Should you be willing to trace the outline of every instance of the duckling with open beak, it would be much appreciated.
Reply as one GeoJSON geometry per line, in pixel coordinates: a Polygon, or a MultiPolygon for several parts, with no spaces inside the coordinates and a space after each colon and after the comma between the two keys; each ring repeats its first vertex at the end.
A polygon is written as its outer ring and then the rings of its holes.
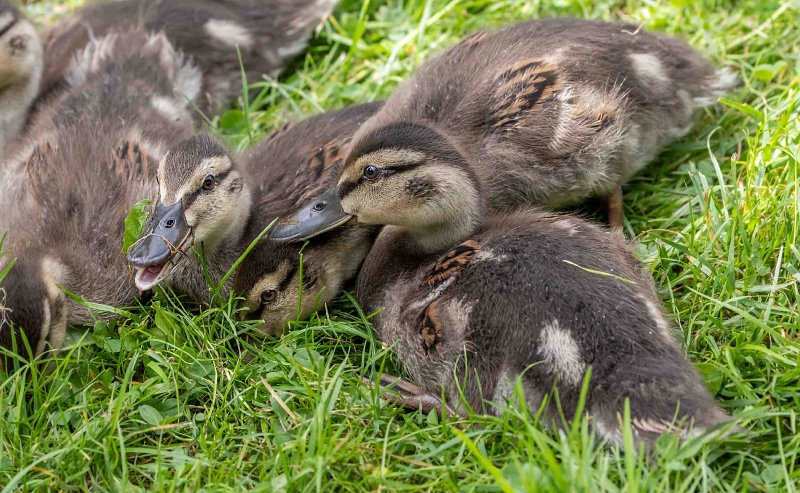
{"type": "Polygon", "coordinates": [[[181,200],[168,207],[158,200],[149,219],[142,238],[129,249],[128,257],[130,264],[137,269],[135,280],[137,287],[143,291],[149,290],[165,278],[169,273],[176,260],[177,254],[186,255],[194,242],[192,231],[187,222],[181,200]]]}
{"type": "Polygon", "coordinates": [[[213,282],[219,282],[241,252],[241,245],[249,219],[253,199],[246,172],[234,160],[224,147],[211,136],[201,134],[187,139],[170,149],[159,165],[159,191],[144,232],[136,243],[128,250],[127,259],[136,270],[135,283],[140,290],[150,289],[166,279],[177,293],[189,295],[195,300],[208,300],[208,286],[200,256],[205,255],[206,267],[213,282]]]}
{"type": "MultiPolygon", "coordinates": [[[[301,122],[286,124],[237,160],[208,134],[193,137],[172,148],[159,165],[159,193],[143,234],[128,252],[128,260],[135,269],[137,286],[144,290],[162,282],[178,294],[200,301],[208,299],[207,279],[198,255],[201,249],[206,256],[206,268],[213,282],[218,282],[243,252],[247,245],[276,218],[282,217],[332,185],[337,178],[353,133],[384,104],[376,101],[314,116],[301,122]]],[[[280,332],[283,315],[296,312],[298,292],[288,288],[299,284],[299,246],[286,246],[265,238],[242,263],[235,277],[236,292],[247,296],[250,316],[257,312],[264,315],[264,331],[272,335],[280,332]],[[261,290],[254,294],[252,289],[256,284],[275,291],[277,297],[261,311],[261,290]],[[282,314],[276,322],[272,320],[274,313],[282,314]]],[[[311,303],[303,312],[307,317],[312,311],[317,292],[325,289],[322,304],[338,294],[343,283],[355,275],[374,238],[374,228],[361,226],[337,235],[336,243],[319,242],[305,250],[305,304],[311,303]],[[313,287],[308,284],[312,277],[317,281],[313,287]]]]}

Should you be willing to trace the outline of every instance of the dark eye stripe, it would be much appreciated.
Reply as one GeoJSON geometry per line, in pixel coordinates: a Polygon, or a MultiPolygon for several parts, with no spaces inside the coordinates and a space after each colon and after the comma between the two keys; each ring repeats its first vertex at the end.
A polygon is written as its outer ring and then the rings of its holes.
{"type": "Polygon", "coordinates": [[[378,168],[379,172],[378,176],[370,180],[366,179],[363,175],[355,182],[349,181],[344,183],[339,186],[339,195],[342,199],[365,181],[373,183],[384,177],[411,171],[419,167],[423,164],[420,162],[401,166],[394,166],[383,168],[378,168]]]}
{"type": "MultiPolygon", "coordinates": [[[[203,191],[202,186],[189,194],[185,195],[182,199],[183,206],[184,210],[188,209],[194,202],[203,191]]],[[[220,183],[225,180],[228,175],[230,174],[231,170],[229,170],[214,176],[216,181],[216,182],[220,183]]]]}
{"type": "Polygon", "coordinates": [[[286,291],[294,276],[298,271],[298,265],[292,265],[286,276],[279,286],[278,289],[279,292],[284,292],[286,291]]]}
{"type": "Polygon", "coordinates": [[[247,316],[248,319],[252,320],[263,319],[263,314],[265,310],[266,306],[265,304],[259,302],[259,306],[257,310],[249,312],[247,316]]]}
{"type": "Polygon", "coordinates": [[[15,26],[18,21],[19,20],[17,16],[14,12],[9,10],[10,11],[5,11],[11,13],[11,19],[9,23],[5,26],[2,28],[0,28],[0,37],[2,37],[7,32],[15,26]]]}
{"type": "Polygon", "coordinates": [[[189,209],[194,202],[201,193],[202,189],[199,189],[189,194],[184,196],[181,200],[183,205],[183,209],[185,210],[189,209]]]}

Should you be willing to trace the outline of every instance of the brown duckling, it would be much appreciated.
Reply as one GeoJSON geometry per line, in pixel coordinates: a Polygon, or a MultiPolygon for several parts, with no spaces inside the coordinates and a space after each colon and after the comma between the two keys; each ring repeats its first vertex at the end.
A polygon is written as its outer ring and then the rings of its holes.
{"type": "MultiPolygon", "coordinates": [[[[159,165],[160,188],[155,206],[141,239],[128,251],[128,259],[136,271],[136,284],[143,291],[163,282],[178,294],[187,296],[196,301],[208,301],[209,295],[205,273],[196,251],[202,246],[208,272],[213,283],[218,283],[249,244],[273,219],[291,212],[296,204],[305,202],[332,185],[338,176],[349,140],[358,127],[382,106],[380,101],[315,116],[297,124],[287,124],[257,145],[243,157],[241,166],[213,137],[205,135],[196,136],[171,149],[159,165]]],[[[260,278],[269,274],[298,272],[299,247],[263,244],[256,248],[239,272],[247,272],[260,278]]],[[[363,235],[354,233],[352,238],[348,234],[345,248],[358,260],[349,259],[338,267],[337,276],[333,276],[334,255],[314,263],[318,249],[312,247],[307,252],[306,274],[315,272],[319,280],[318,289],[328,285],[326,293],[337,292],[342,282],[331,277],[352,277],[366,252],[356,248],[363,235]]],[[[291,295],[288,290],[280,290],[281,300],[288,300],[291,295]]],[[[297,281],[291,278],[281,279],[288,286],[297,281]]],[[[270,325],[266,332],[273,333],[276,329],[270,325]]],[[[361,227],[353,231],[373,230],[361,227]]]]}
{"type": "MultiPolygon", "coordinates": [[[[44,93],[63,82],[64,69],[75,52],[83,48],[91,38],[104,36],[111,29],[138,27],[151,31],[163,31],[174,46],[185,53],[203,73],[201,96],[195,103],[204,114],[215,113],[241,91],[242,87],[238,47],[248,80],[252,82],[261,80],[263,73],[276,77],[291,59],[303,51],[314,28],[331,12],[337,0],[123,0],[93,5],[80,9],[71,17],[55,26],[45,38],[46,68],[42,86],[44,93]]],[[[172,102],[167,101],[160,103],[166,106],[172,102]]]]}
{"type": "MultiPolygon", "coordinates": [[[[247,256],[237,270],[233,291],[245,298],[246,318],[264,321],[258,329],[271,336],[281,335],[289,320],[304,320],[338,296],[346,282],[354,278],[380,228],[352,222],[330,233],[322,235],[305,245],[281,243],[264,238],[247,256]],[[298,297],[301,293],[302,303],[298,313],[298,297]],[[300,262],[301,249],[303,254],[302,273],[300,262]]],[[[293,213],[302,204],[334,185],[340,173],[352,136],[362,124],[382,106],[383,101],[353,106],[342,110],[323,113],[281,129],[251,152],[247,162],[263,162],[266,156],[276,156],[274,167],[297,170],[270,183],[254,213],[248,237],[255,238],[273,219],[293,213]]]]}
{"type": "MultiPolygon", "coordinates": [[[[682,438],[695,436],[730,419],[715,403],[674,336],[673,327],[664,314],[651,279],[619,234],[574,217],[527,210],[489,215],[481,226],[449,247],[426,251],[416,232],[395,222],[398,205],[391,199],[384,204],[365,207],[363,211],[385,226],[367,258],[357,280],[356,298],[367,314],[386,307],[372,319],[378,338],[391,348],[414,384],[385,376],[381,379],[385,387],[397,386],[383,396],[407,407],[443,410],[442,393],[455,413],[465,415],[467,406],[476,412],[501,414],[507,401],[514,401],[514,383],[520,379],[528,408],[548,425],[561,426],[557,405],[545,399],[555,386],[566,419],[573,419],[587,370],[592,367],[585,410],[601,437],[612,443],[622,443],[621,421],[626,399],[630,401],[631,426],[636,443],[653,444],[662,433],[678,432],[682,438]]],[[[427,208],[422,203],[405,211],[404,217],[425,221],[427,208]]]]}
{"type": "MultiPolygon", "coordinates": [[[[155,96],[171,97],[174,87],[188,94],[199,91],[201,73],[177,52],[164,35],[135,30],[111,33],[90,43],[68,68],[70,85],[38,112],[24,138],[24,144],[3,166],[4,179],[0,185],[0,231],[9,231],[8,254],[0,260],[1,270],[16,258],[16,262],[1,284],[0,346],[24,348],[18,331],[22,329],[35,355],[48,348],[61,349],[67,325],[87,323],[93,320],[85,307],[70,300],[61,288],[93,302],[117,307],[132,306],[138,293],[130,277],[124,257],[120,254],[125,219],[133,203],[150,196],[157,187],[156,174],[158,162],[170,147],[193,133],[192,127],[166,117],[149,103],[155,96]]],[[[109,314],[96,313],[103,319],[109,314]]]]}
{"type": "MultiPolygon", "coordinates": [[[[550,209],[576,203],[592,195],[609,197],[610,223],[621,226],[621,184],[652,160],[662,147],[690,131],[693,108],[709,104],[737,82],[734,73],[717,69],[688,45],[672,37],[641,31],[633,25],[570,19],[533,20],[493,32],[478,32],[422,65],[413,77],[397,89],[381,110],[357,132],[343,174],[348,184],[339,191],[343,199],[360,183],[359,207],[394,197],[399,216],[403,214],[403,202],[426,200],[430,211],[452,227],[461,227],[448,219],[454,216],[473,216],[481,214],[473,182],[481,183],[486,206],[493,210],[533,203],[550,209]],[[465,200],[477,208],[464,209],[465,200]]],[[[306,239],[333,224],[317,218],[316,223],[299,224],[275,231],[284,238],[306,239]]],[[[372,223],[368,214],[358,214],[362,221],[372,223]]]]}
{"type": "MultiPolygon", "coordinates": [[[[431,203],[441,203],[436,194],[452,192],[434,181],[428,193],[408,197],[393,191],[390,180],[354,179],[345,172],[337,187],[343,201],[331,195],[319,215],[349,219],[351,213],[360,222],[384,226],[358,274],[356,299],[367,314],[385,308],[372,319],[379,340],[392,348],[414,384],[383,375],[381,383],[398,391],[384,396],[407,407],[451,412],[438,397],[443,393],[455,413],[464,414],[466,405],[478,412],[498,412],[491,402],[500,405],[513,396],[513,383],[520,377],[530,410],[537,411],[555,384],[566,417],[572,417],[588,366],[592,368],[586,409],[601,436],[613,442],[622,441],[618,418],[623,412],[625,399],[629,399],[635,440],[652,444],[661,433],[677,431],[683,436],[697,433],[728,420],[725,414],[717,407],[675,339],[650,278],[619,235],[574,217],[531,211],[461,214],[433,209],[431,203]],[[467,403],[458,401],[462,391],[467,403]]],[[[477,192],[458,198],[461,211],[480,211],[481,185],[476,176],[463,172],[463,179],[477,192]]],[[[439,154],[447,142],[419,139],[421,149],[439,154]]],[[[558,424],[556,408],[552,404],[544,410],[545,422],[558,424]]],[[[314,208],[304,208],[298,216],[314,214],[314,208]]],[[[463,160],[456,165],[468,170],[463,160]]],[[[357,147],[350,154],[359,156],[357,147]]]]}
{"type": "Polygon", "coordinates": [[[2,159],[7,145],[22,129],[27,117],[28,109],[38,94],[43,65],[41,41],[33,25],[7,0],[0,0],[0,159],[2,159]]]}

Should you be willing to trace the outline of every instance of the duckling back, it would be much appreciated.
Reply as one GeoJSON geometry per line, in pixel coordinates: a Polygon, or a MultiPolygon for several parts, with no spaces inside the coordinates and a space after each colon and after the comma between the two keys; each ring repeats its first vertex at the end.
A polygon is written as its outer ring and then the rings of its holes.
{"type": "MultiPolygon", "coordinates": [[[[686,437],[693,422],[695,434],[728,419],[712,399],[674,337],[672,326],[664,315],[651,280],[619,236],[577,218],[526,211],[492,216],[474,235],[440,255],[421,258],[404,253],[403,239],[386,227],[365,262],[357,284],[357,298],[367,314],[384,307],[373,322],[382,342],[392,347],[413,381],[435,396],[443,387],[450,406],[460,402],[460,388],[469,406],[477,412],[500,413],[506,402],[514,399],[513,385],[520,377],[529,408],[537,413],[554,386],[567,419],[574,413],[588,367],[592,369],[586,410],[603,438],[620,443],[619,417],[623,415],[625,398],[629,400],[635,439],[649,443],[665,432],[678,431],[686,437]]],[[[561,425],[555,405],[551,402],[542,415],[548,425],[561,425]]]]}
{"type": "Polygon", "coordinates": [[[113,29],[141,28],[155,32],[163,31],[174,47],[186,53],[203,74],[201,96],[196,102],[202,113],[216,112],[242,90],[239,54],[249,82],[259,81],[264,73],[275,78],[292,58],[304,50],[313,28],[330,13],[336,0],[199,0],[124,0],[89,6],[80,10],[72,17],[55,26],[48,34],[45,41],[46,69],[42,86],[45,94],[60,87],[65,67],[75,52],[83,48],[91,39],[102,37],[113,29]]]}
{"type": "Polygon", "coordinates": [[[256,183],[258,203],[254,209],[255,236],[275,218],[285,216],[311,200],[336,183],[353,136],[358,129],[384,105],[383,100],[353,106],[312,116],[296,123],[286,123],[247,152],[244,157],[245,166],[256,183]]]}

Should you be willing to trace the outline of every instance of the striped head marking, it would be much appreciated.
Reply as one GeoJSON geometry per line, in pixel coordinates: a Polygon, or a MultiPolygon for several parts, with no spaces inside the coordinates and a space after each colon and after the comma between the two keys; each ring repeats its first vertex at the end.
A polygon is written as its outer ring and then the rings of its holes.
{"type": "Polygon", "coordinates": [[[128,251],[128,261],[137,269],[136,283],[140,290],[150,289],[163,280],[171,269],[195,243],[203,243],[206,253],[213,253],[223,241],[234,241],[240,237],[249,218],[252,199],[244,175],[221,145],[208,135],[198,135],[183,141],[171,149],[160,162],[158,170],[159,195],[142,236],[128,251]]]}
{"type": "Polygon", "coordinates": [[[304,246],[263,240],[248,255],[237,270],[233,290],[239,295],[245,297],[243,314],[245,318],[264,322],[258,327],[261,331],[273,336],[280,335],[291,320],[305,320],[338,296],[345,282],[356,275],[363,259],[368,255],[374,236],[374,229],[357,226],[347,226],[317,241],[313,241],[304,246]],[[300,301],[300,310],[298,315],[298,301],[300,301]]]}
{"type": "Polygon", "coordinates": [[[464,157],[449,140],[428,126],[406,122],[399,122],[385,126],[353,143],[338,186],[342,208],[346,213],[356,216],[360,223],[371,224],[393,225],[409,229],[426,231],[459,220],[462,216],[470,214],[479,207],[479,189],[476,177],[464,157]]]}
{"type": "Polygon", "coordinates": [[[326,278],[316,255],[304,253],[301,273],[300,246],[280,244],[262,240],[250,253],[237,270],[234,286],[235,292],[244,297],[242,317],[246,319],[263,321],[258,328],[267,335],[278,337],[288,326],[288,322],[298,319],[298,300],[301,299],[299,320],[308,319],[320,307],[331,300],[336,293],[337,289],[325,290],[326,278]]]}

